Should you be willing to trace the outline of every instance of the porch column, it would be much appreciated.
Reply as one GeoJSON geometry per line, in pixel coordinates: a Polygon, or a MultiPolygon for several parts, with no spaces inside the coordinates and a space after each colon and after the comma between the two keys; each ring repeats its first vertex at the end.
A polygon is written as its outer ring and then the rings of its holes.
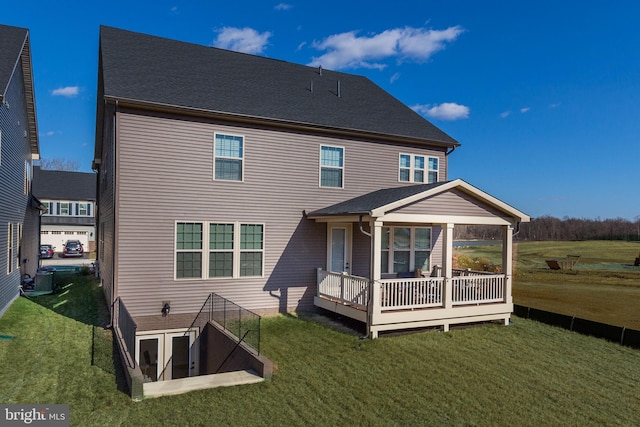
{"type": "Polygon", "coordinates": [[[513,303],[512,294],[512,274],[513,264],[512,266],[513,252],[512,242],[513,228],[512,224],[504,227],[503,236],[503,257],[502,262],[503,270],[503,274],[505,274],[505,303],[513,303]]]}
{"type": "Polygon", "coordinates": [[[454,224],[450,223],[442,224],[443,236],[443,272],[445,289],[444,290],[444,304],[445,308],[452,308],[452,299],[453,295],[452,288],[452,284],[453,244],[454,224]]]}
{"type": "Polygon", "coordinates": [[[381,278],[381,240],[383,222],[372,220],[370,223],[371,236],[370,275],[370,286],[368,312],[367,332],[369,337],[373,339],[377,338],[377,331],[372,332],[371,327],[379,317],[381,313],[381,308],[380,304],[381,298],[381,291],[379,281],[381,278]]]}

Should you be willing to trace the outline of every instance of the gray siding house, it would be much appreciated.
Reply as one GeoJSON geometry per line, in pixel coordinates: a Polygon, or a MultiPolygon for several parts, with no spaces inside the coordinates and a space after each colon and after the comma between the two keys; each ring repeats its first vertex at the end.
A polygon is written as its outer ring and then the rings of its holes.
{"type": "Polygon", "coordinates": [[[123,302],[138,328],[128,350],[138,365],[147,364],[140,355],[152,346],[161,366],[173,357],[165,342],[171,334],[189,329],[211,292],[259,314],[325,309],[362,321],[374,339],[380,331],[438,325],[446,330],[451,324],[493,320],[508,321],[513,307],[511,296],[511,238],[516,226],[530,217],[462,180],[448,178],[448,155],[460,144],[365,77],[140,34],[102,26],[100,40],[96,144],[94,166],[98,173],[98,269],[108,302],[115,307],[123,302]],[[452,229],[459,224],[492,224],[503,227],[503,274],[456,272],[452,265],[452,229]]]}
{"type": "Polygon", "coordinates": [[[29,30],[0,24],[0,261],[0,317],[19,295],[19,287],[23,276],[27,274],[34,278],[38,263],[38,218],[41,205],[31,194],[32,161],[39,159],[39,152],[30,47],[29,30]]]}
{"type": "Polygon", "coordinates": [[[33,172],[33,193],[48,210],[42,213],[40,231],[40,243],[54,246],[57,252],[62,252],[66,240],[79,240],[83,245],[86,252],[95,251],[95,216],[96,194],[96,173],[90,173],[70,171],[42,170],[39,166],[35,166],[33,172]]]}

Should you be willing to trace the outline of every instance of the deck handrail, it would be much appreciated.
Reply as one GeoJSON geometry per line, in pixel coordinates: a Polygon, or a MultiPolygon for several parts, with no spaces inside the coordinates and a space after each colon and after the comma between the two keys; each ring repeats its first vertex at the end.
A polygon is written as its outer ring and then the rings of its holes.
{"type": "Polygon", "coordinates": [[[452,278],[452,305],[479,304],[501,302],[505,301],[505,289],[506,275],[502,274],[493,274],[489,275],[460,276],[452,278]]]}
{"type": "Polygon", "coordinates": [[[381,297],[380,305],[381,309],[407,309],[437,307],[443,305],[443,295],[445,278],[441,277],[421,277],[417,278],[409,278],[383,279],[377,282],[381,287],[381,297]]]}
{"type": "MultiPolygon", "coordinates": [[[[380,298],[375,304],[383,310],[410,310],[424,308],[445,308],[445,295],[450,287],[450,306],[487,304],[505,301],[506,287],[506,275],[492,273],[472,271],[467,275],[448,278],[442,277],[425,277],[381,279],[375,282],[375,286],[380,286],[380,298]]],[[[369,295],[369,279],[344,273],[327,272],[321,269],[317,269],[318,296],[333,300],[342,304],[366,309],[369,295]]]]}
{"type": "Polygon", "coordinates": [[[369,297],[369,279],[362,277],[350,275],[346,273],[339,273],[326,271],[318,268],[317,273],[318,296],[325,297],[340,302],[341,304],[354,306],[360,308],[367,308],[369,297]]]}

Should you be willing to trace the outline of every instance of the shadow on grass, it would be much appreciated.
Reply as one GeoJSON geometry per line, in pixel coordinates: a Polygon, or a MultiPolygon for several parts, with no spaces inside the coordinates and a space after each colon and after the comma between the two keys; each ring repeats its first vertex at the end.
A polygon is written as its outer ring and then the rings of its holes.
{"type": "Polygon", "coordinates": [[[56,274],[56,287],[57,291],[53,294],[29,298],[33,302],[60,315],[91,326],[91,350],[90,359],[92,365],[115,377],[117,389],[128,395],[128,387],[113,332],[107,328],[110,322],[110,314],[101,285],[93,276],[78,274],[56,274]]]}

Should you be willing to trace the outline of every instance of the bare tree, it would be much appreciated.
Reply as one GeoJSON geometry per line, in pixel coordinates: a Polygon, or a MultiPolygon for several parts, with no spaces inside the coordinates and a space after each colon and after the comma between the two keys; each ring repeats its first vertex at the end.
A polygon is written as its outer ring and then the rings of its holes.
{"type": "Polygon", "coordinates": [[[54,158],[50,159],[40,159],[40,165],[41,169],[46,170],[71,171],[78,171],[80,168],[79,162],[74,160],[65,159],[59,158],[54,158]]]}

